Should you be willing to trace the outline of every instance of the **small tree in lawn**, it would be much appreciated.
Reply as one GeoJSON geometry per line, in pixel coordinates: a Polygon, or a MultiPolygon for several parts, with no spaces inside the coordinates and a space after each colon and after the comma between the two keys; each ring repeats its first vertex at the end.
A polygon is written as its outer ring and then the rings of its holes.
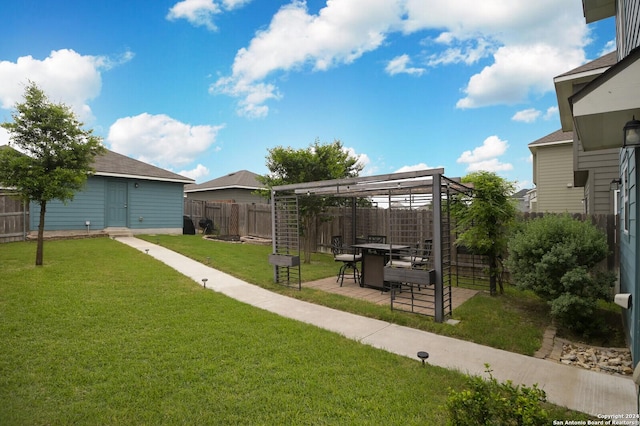
{"type": "Polygon", "coordinates": [[[490,294],[495,295],[498,281],[500,285],[500,292],[503,293],[502,281],[498,279],[501,273],[501,260],[507,249],[509,230],[515,219],[516,213],[515,203],[511,198],[515,188],[512,183],[491,172],[479,171],[470,174],[462,178],[462,182],[472,184],[474,189],[471,195],[462,195],[451,203],[451,211],[456,223],[456,229],[460,231],[457,243],[470,248],[474,253],[487,256],[489,264],[490,294]]]}
{"type": "Polygon", "coordinates": [[[39,204],[40,208],[36,257],[36,266],[43,264],[43,237],[47,202],[55,199],[65,202],[73,199],[74,194],[82,188],[91,170],[91,165],[96,155],[104,151],[99,138],[93,135],[91,130],[85,130],[67,105],[51,103],[44,92],[34,83],[30,82],[26,87],[23,103],[17,103],[12,114],[13,122],[5,122],[0,125],[8,131],[10,136],[9,145],[18,149],[0,149],[0,184],[13,188],[25,201],[33,201],[39,204]]]}
{"type": "MultiPolygon", "coordinates": [[[[281,146],[270,149],[266,164],[270,172],[268,175],[258,177],[259,181],[269,188],[280,185],[346,178],[358,176],[363,167],[356,158],[349,155],[339,140],[335,140],[332,144],[322,144],[317,140],[306,149],[285,148],[281,146]]],[[[316,222],[316,218],[329,206],[337,205],[338,200],[330,197],[302,197],[299,201],[299,212],[301,220],[301,229],[304,239],[304,262],[309,263],[311,254],[309,237],[311,228],[316,222]]]]}

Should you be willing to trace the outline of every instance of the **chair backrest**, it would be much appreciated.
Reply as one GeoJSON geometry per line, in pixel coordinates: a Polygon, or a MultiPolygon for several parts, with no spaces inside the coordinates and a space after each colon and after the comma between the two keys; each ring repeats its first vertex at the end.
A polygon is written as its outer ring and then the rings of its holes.
{"type": "Polygon", "coordinates": [[[332,236],[331,239],[331,250],[334,256],[338,254],[341,254],[343,249],[343,243],[341,234],[336,236],[332,236]]]}
{"type": "Polygon", "coordinates": [[[423,251],[423,257],[430,258],[433,244],[433,240],[431,239],[426,239],[424,240],[423,251]]]}
{"type": "Polygon", "coordinates": [[[367,238],[367,243],[376,243],[385,244],[386,242],[386,236],[382,235],[368,235],[367,238]]]}

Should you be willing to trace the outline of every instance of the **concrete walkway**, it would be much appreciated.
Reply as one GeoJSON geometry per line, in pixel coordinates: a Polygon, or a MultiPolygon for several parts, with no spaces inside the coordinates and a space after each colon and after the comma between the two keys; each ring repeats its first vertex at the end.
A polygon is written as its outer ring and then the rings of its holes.
{"type": "Polygon", "coordinates": [[[546,392],[549,402],[575,410],[595,415],[629,414],[638,412],[636,400],[635,385],[630,378],[585,370],[542,359],[538,359],[389,323],[352,314],[294,299],[252,285],[160,246],[132,237],[122,237],[117,240],[152,256],[202,285],[203,278],[207,279],[207,287],[245,303],[297,320],[336,332],[348,338],[400,355],[416,359],[417,351],[426,351],[430,353],[429,364],[435,365],[471,374],[484,376],[485,363],[490,363],[494,376],[501,381],[511,380],[515,384],[532,385],[536,383],[546,392]]]}

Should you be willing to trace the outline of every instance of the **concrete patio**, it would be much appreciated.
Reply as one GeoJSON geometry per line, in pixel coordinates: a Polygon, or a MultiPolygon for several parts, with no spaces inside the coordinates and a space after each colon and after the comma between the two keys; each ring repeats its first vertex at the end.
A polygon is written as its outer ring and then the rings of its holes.
{"type": "MultiPolygon", "coordinates": [[[[335,276],[326,278],[310,282],[303,282],[302,286],[340,295],[354,298],[381,305],[390,305],[390,293],[367,287],[361,287],[351,278],[346,277],[341,287],[335,276]]],[[[451,286],[451,296],[452,310],[455,309],[471,298],[476,295],[479,291],[475,290],[451,286]]]]}

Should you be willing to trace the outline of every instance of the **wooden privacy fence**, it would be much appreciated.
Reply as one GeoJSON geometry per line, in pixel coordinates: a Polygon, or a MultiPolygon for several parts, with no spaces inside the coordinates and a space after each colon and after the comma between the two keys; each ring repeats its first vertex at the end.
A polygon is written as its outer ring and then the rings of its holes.
{"type": "Polygon", "coordinates": [[[199,221],[202,219],[209,219],[213,221],[214,229],[214,233],[227,236],[254,236],[264,238],[270,238],[272,233],[271,230],[271,208],[269,204],[229,203],[224,203],[186,199],[184,206],[184,215],[189,217],[193,222],[195,228],[199,231],[199,221]]]}
{"type": "Polygon", "coordinates": [[[23,201],[16,198],[10,192],[0,192],[0,243],[4,242],[21,241],[25,240],[28,232],[28,212],[27,207],[23,201]]]}
{"type": "Polygon", "coordinates": [[[330,252],[331,246],[331,237],[335,235],[341,235],[346,242],[355,241],[365,238],[369,235],[383,235],[392,240],[396,244],[404,244],[412,246],[417,243],[420,235],[426,238],[432,238],[433,211],[426,209],[397,209],[393,210],[380,208],[358,207],[355,213],[355,219],[352,218],[350,208],[330,208],[323,217],[317,219],[315,233],[315,251],[330,252]],[[407,229],[406,223],[411,224],[411,229],[407,229]]]}
{"type": "MultiPolygon", "coordinates": [[[[216,234],[225,235],[254,236],[271,239],[271,206],[267,204],[227,203],[193,200],[185,200],[185,215],[191,217],[197,230],[199,220],[203,218],[213,220],[216,234]]],[[[357,207],[354,220],[350,206],[329,208],[323,216],[318,218],[315,225],[307,237],[311,238],[311,251],[330,252],[332,235],[342,235],[345,241],[351,241],[355,231],[355,238],[371,235],[391,235],[389,214],[392,210],[383,208],[357,207]]],[[[610,253],[606,263],[609,270],[614,270],[618,264],[617,216],[612,214],[600,215],[572,214],[575,219],[589,221],[606,235],[610,253]]],[[[395,210],[393,214],[412,216],[401,220],[410,221],[425,229],[430,229],[433,213],[427,209],[406,209],[401,211],[395,210]]],[[[471,265],[475,268],[484,268],[482,261],[472,260],[467,252],[452,250],[452,262],[456,262],[459,255],[461,265],[471,265]]],[[[544,216],[544,213],[523,213],[523,220],[528,221],[544,216]]],[[[414,241],[398,241],[404,244],[412,244],[414,241]]],[[[417,234],[421,231],[416,229],[417,234]]]]}
{"type": "MultiPolygon", "coordinates": [[[[369,235],[393,235],[393,221],[398,219],[390,218],[391,210],[382,208],[360,207],[356,209],[354,221],[352,207],[336,207],[328,209],[322,217],[318,217],[315,224],[305,238],[309,238],[309,246],[312,252],[322,252],[329,253],[331,249],[331,236],[341,235],[345,241],[351,241],[369,235]]],[[[198,230],[198,222],[202,217],[213,220],[216,232],[222,235],[254,236],[271,239],[271,206],[267,204],[235,204],[185,200],[185,214],[193,219],[194,225],[198,230]]],[[[572,214],[574,218],[584,221],[589,221],[606,235],[610,254],[603,264],[610,271],[616,270],[618,263],[617,218],[614,214],[600,215],[572,214]]],[[[484,256],[474,255],[465,250],[454,246],[451,251],[451,264],[457,275],[464,277],[487,278],[487,262],[484,256]]],[[[430,229],[433,218],[433,212],[427,209],[395,210],[392,214],[407,216],[399,219],[416,224],[416,235],[421,234],[421,230],[430,229]]],[[[523,217],[525,221],[543,217],[544,213],[525,213],[523,217]]],[[[415,244],[410,235],[403,235],[408,241],[397,241],[403,244],[415,244]]],[[[505,280],[509,281],[509,273],[505,271],[505,280]]],[[[455,234],[450,240],[455,241],[455,234]]]]}

